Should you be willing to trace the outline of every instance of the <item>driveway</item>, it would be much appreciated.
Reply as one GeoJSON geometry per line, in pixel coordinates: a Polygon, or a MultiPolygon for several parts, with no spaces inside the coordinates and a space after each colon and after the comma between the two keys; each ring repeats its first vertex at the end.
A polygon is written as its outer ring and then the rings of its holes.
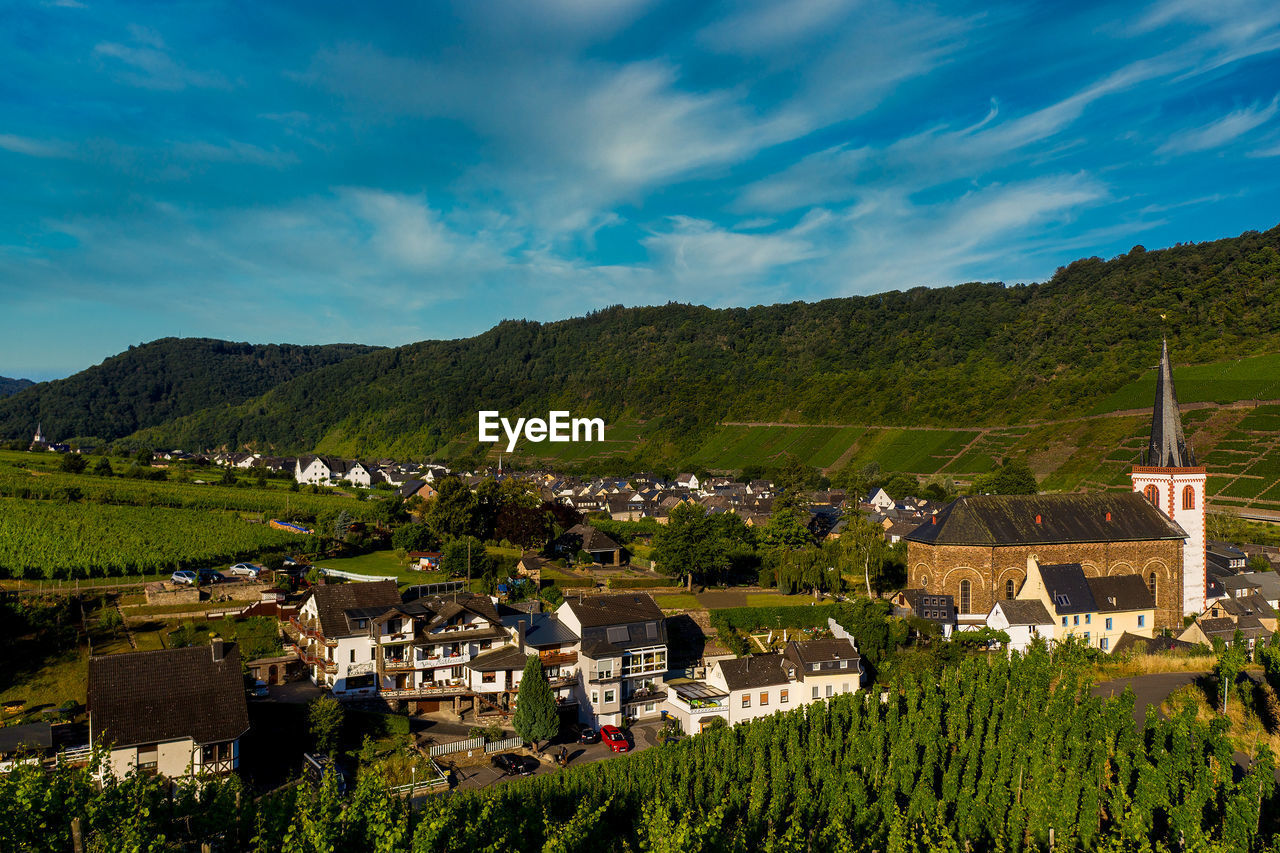
{"type": "Polygon", "coordinates": [[[1142,726],[1146,718],[1148,706],[1154,707],[1158,714],[1162,704],[1172,693],[1202,677],[1209,676],[1209,672],[1176,672],[1174,673],[1159,673],[1119,679],[1095,684],[1091,690],[1092,695],[1107,698],[1119,696],[1127,687],[1132,689],[1135,697],[1134,716],[1137,725],[1142,726]]]}
{"type": "MultiPolygon", "coordinates": [[[[657,745],[656,735],[662,724],[657,722],[647,722],[631,726],[634,747],[629,753],[614,753],[603,742],[587,745],[575,743],[564,743],[569,749],[569,768],[592,762],[615,758],[621,758],[657,745]]],[[[458,790],[484,788],[494,784],[500,784],[510,780],[489,764],[480,766],[458,767],[455,772],[458,790]]],[[[560,768],[553,762],[540,761],[538,769],[534,775],[543,775],[560,772],[560,768]]],[[[543,751],[553,757],[559,752],[561,743],[554,743],[543,751]]],[[[440,760],[447,763],[448,756],[444,756],[440,760]]]]}

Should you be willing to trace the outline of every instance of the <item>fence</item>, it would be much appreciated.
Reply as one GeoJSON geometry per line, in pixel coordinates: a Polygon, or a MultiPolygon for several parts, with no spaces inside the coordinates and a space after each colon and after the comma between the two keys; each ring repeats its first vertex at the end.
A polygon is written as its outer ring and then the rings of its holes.
{"type": "Polygon", "coordinates": [[[491,743],[485,745],[485,753],[490,754],[504,750],[522,747],[524,742],[520,736],[513,737],[491,743]]]}
{"type": "Polygon", "coordinates": [[[388,580],[393,581],[398,581],[398,576],[381,576],[356,573],[330,569],[321,567],[317,567],[320,574],[326,576],[338,577],[348,580],[361,582],[384,581],[388,580]]]}
{"type": "Polygon", "coordinates": [[[410,783],[390,788],[391,793],[397,795],[407,795],[411,796],[418,790],[426,788],[433,788],[443,785],[448,786],[448,778],[442,769],[432,760],[424,775],[424,778],[416,778],[410,783]]]}
{"type": "Polygon", "coordinates": [[[439,744],[431,746],[429,750],[429,755],[433,758],[457,752],[473,750],[478,749],[485,746],[485,738],[481,737],[478,737],[446,744],[439,744]]]}

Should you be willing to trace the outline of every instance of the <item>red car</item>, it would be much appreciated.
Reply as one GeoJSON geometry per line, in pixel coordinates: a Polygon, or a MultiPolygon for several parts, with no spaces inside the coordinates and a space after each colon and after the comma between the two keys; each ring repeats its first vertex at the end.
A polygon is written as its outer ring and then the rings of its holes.
{"type": "Polygon", "coordinates": [[[626,734],[617,727],[610,725],[606,725],[600,728],[600,734],[604,742],[614,752],[628,752],[631,748],[631,744],[626,734]]]}

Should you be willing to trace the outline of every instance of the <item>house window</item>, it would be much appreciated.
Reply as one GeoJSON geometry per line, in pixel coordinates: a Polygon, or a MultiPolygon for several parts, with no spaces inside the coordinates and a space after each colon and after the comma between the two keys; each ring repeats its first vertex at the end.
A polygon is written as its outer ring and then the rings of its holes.
{"type": "Polygon", "coordinates": [[[1113,618],[1109,617],[1105,619],[1105,629],[1109,631],[1113,629],[1113,618]]]}
{"type": "Polygon", "coordinates": [[[1145,486],[1144,490],[1144,494],[1152,504],[1158,506],[1159,504],[1159,495],[1158,488],[1153,484],[1145,486]]]}
{"type": "Polygon", "coordinates": [[[1073,616],[1073,625],[1077,627],[1080,623],[1080,616],[1077,614],[1073,616]]]}
{"type": "Polygon", "coordinates": [[[1091,624],[1091,614],[1086,614],[1085,617],[1085,624],[1091,624]]]}
{"type": "Polygon", "coordinates": [[[370,648],[370,660],[372,661],[376,660],[376,648],[370,648]]]}
{"type": "Polygon", "coordinates": [[[833,695],[834,691],[834,686],[829,684],[826,687],[826,695],[829,699],[833,695]]]}
{"type": "Polygon", "coordinates": [[[750,694],[743,694],[742,699],[742,708],[751,708],[751,699],[750,694]]]}
{"type": "Polygon", "coordinates": [[[496,683],[496,671],[487,671],[482,673],[482,684],[492,684],[496,683]]]}
{"type": "Polygon", "coordinates": [[[820,698],[820,688],[815,685],[812,689],[812,699],[816,700],[820,698]]]}
{"type": "Polygon", "coordinates": [[[1109,639],[1104,637],[1100,641],[1100,648],[1104,651],[1109,651],[1109,639]]]}
{"type": "Polygon", "coordinates": [[[1183,489],[1182,504],[1182,509],[1187,510],[1191,510],[1195,508],[1195,491],[1193,487],[1188,485],[1183,489]]]}
{"type": "Polygon", "coordinates": [[[233,757],[233,744],[230,742],[207,744],[202,746],[202,764],[207,766],[231,761],[233,757]]]}
{"type": "Polygon", "coordinates": [[[1014,580],[1010,579],[1006,581],[1005,588],[1005,598],[1011,600],[1015,598],[1015,585],[1014,580]]]}
{"type": "Polygon", "coordinates": [[[845,693],[851,692],[849,690],[849,684],[847,683],[843,683],[842,686],[842,692],[845,693]]]}
{"type": "Polygon", "coordinates": [[[1068,617],[1063,615],[1062,620],[1062,627],[1066,628],[1067,626],[1068,628],[1068,617]]]}
{"type": "Polygon", "coordinates": [[[655,712],[656,704],[651,702],[644,705],[644,710],[646,713],[650,713],[655,712]]]}
{"type": "Polygon", "coordinates": [[[137,757],[137,766],[140,771],[147,772],[155,772],[158,765],[158,744],[138,746],[137,757]]]}
{"type": "Polygon", "coordinates": [[[613,663],[612,659],[607,661],[602,661],[597,664],[597,678],[602,679],[609,679],[613,677],[613,663]]]}
{"type": "Polygon", "coordinates": [[[972,612],[971,601],[971,583],[967,580],[962,580],[960,584],[960,612],[967,614],[972,612]]]}
{"type": "Polygon", "coordinates": [[[610,704],[616,701],[616,691],[613,689],[606,689],[604,692],[604,704],[610,704]]]}
{"type": "Polygon", "coordinates": [[[591,702],[593,706],[599,705],[599,696],[598,691],[593,690],[591,693],[591,702]]]}
{"type": "Polygon", "coordinates": [[[789,691],[786,689],[782,689],[780,692],[780,696],[779,698],[780,704],[788,704],[789,700],[789,691]]]}
{"type": "Polygon", "coordinates": [[[769,695],[767,691],[760,693],[760,706],[763,707],[767,706],[769,703],[769,695]]]}
{"type": "Polygon", "coordinates": [[[1137,624],[1140,628],[1145,626],[1145,615],[1140,614],[1137,618],[1137,624]]]}
{"type": "Polygon", "coordinates": [[[1084,632],[1084,639],[1087,645],[1090,641],[1090,633],[1091,632],[1088,631],[1084,632]]]}

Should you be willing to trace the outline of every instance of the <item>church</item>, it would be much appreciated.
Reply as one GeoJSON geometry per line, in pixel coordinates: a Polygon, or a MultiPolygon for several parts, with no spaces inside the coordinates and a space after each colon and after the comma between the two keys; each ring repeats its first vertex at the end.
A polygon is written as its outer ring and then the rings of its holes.
{"type": "Polygon", "coordinates": [[[981,495],[958,498],[908,535],[908,587],[952,597],[961,617],[987,614],[997,601],[1014,599],[1025,581],[1028,557],[1042,564],[1079,564],[1087,577],[1138,575],[1154,597],[1156,628],[1181,628],[1184,617],[1204,610],[1206,589],[1205,468],[1198,465],[1183,433],[1166,342],[1162,349],[1150,438],[1142,463],[1131,470],[1132,492],[1023,495],[981,495]]]}

